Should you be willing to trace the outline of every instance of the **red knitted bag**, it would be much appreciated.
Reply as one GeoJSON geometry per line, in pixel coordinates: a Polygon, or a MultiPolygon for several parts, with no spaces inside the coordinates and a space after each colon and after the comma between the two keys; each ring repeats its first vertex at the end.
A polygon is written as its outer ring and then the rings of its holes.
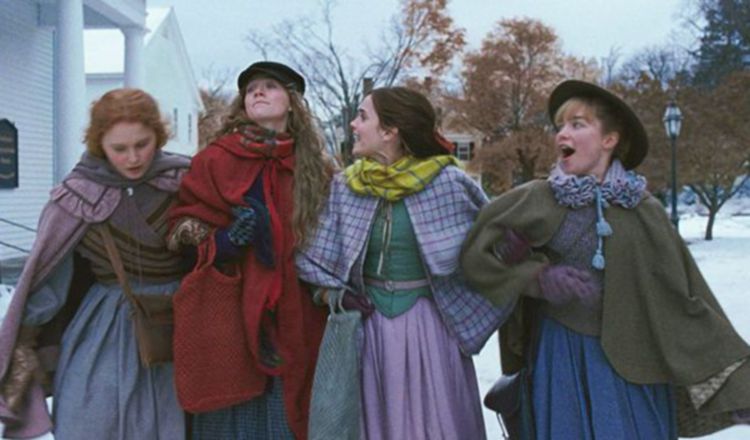
{"type": "Polygon", "coordinates": [[[253,397],[253,389],[257,387],[252,378],[253,367],[245,334],[241,303],[242,293],[242,276],[238,267],[235,274],[228,275],[218,270],[212,263],[216,253],[216,245],[210,237],[205,244],[198,246],[198,259],[195,269],[184,278],[174,298],[174,372],[178,399],[183,409],[189,412],[206,412],[229,406],[253,397]]]}

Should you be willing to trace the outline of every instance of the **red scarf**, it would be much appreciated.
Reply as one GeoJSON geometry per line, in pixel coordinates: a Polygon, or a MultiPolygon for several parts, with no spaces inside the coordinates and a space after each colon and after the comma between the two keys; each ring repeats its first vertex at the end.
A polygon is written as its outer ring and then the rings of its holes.
{"type": "Polygon", "coordinates": [[[290,425],[297,438],[306,438],[310,392],[317,354],[325,323],[325,311],[313,304],[310,293],[299,282],[294,264],[294,237],[291,221],[293,210],[294,142],[287,134],[275,135],[256,126],[246,126],[236,132],[221,138],[196,155],[189,171],[183,179],[179,193],[179,204],[169,213],[172,221],[185,216],[195,217],[217,227],[227,227],[232,221],[231,206],[247,205],[242,198],[262,172],[264,197],[270,216],[275,267],[269,268],[260,263],[252,252],[247,252],[242,268],[244,288],[242,302],[247,338],[257,370],[247,373],[258,376],[258,396],[265,392],[267,375],[282,376],[285,406],[290,425]],[[262,333],[269,337],[282,361],[277,367],[262,362],[260,338],[262,333]]]}

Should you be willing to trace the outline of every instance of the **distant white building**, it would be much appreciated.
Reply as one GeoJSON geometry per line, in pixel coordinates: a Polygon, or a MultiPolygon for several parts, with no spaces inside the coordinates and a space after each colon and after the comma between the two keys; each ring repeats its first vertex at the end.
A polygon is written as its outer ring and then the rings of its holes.
{"type": "MultiPolygon", "coordinates": [[[[170,125],[173,136],[165,147],[167,150],[192,156],[198,149],[198,118],[203,106],[174,10],[170,7],[148,7],[147,12],[143,53],[144,71],[144,80],[142,88],[154,96],[170,125]]],[[[86,30],[84,34],[86,85],[87,102],[93,102],[108,90],[124,86],[124,60],[125,40],[123,34],[117,30],[103,29],[101,30],[86,30]]]]}
{"type": "MultiPolygon", "coordinates": [[[[0,284],[6,275],[10,260],[21,258],[31,248],[40,211],[47,200],[49,191],[75,164],[84,150],[82,136],[87,120],[90,99],[87,95],[84,52],[84,29],[110,29],[122,35],[118,50],[120,85],[149,89],[147,76],[153,74],[162,79],[158,87],[153,87],[157,99],[164,99],[162,110],[173,118],[177,108],[177,142],[189,145],[188,139],[198,137],[195,130],[197,89],[184,92],[185,84],[194,84],[182,40],[172,12],[168,11],[151,27],[147,27],[146,0],[0,0],[0,147],[0,284]],[[162,65],[154,67],[147,58],[161,59],[162,65]],[[147,30],[151,31],[148,38],[148,56],[145,43],[147,30]]],[[[155,12],[148,20],[157,19],[155,12]]]]}

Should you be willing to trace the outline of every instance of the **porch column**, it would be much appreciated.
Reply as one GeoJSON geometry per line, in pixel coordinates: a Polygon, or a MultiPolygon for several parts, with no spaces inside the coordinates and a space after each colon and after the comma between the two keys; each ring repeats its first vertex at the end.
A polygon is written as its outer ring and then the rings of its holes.
{"type": "Polygon", "coordinates": [[[142,27],[130,26],[121,29],[125,37],[124,81],[124,86],[129,87],[144,88],[144,61],[143,56],[144,50],[144,39],[145,31],[142,27]]]}
{"type": "Polygon", "coordinates": [[[58,23],[56,37],[56,54],[57,66],[55,90],[56,96],[55,116],[56,150],[53,155],[55,170],[55,182],[59,182],[73,167],[78,161],[84,150],[82,140],[86,122],[86,111],[87,107],[85,86],[84,53],[83,33],[84,25],[82,0],[57,0],[57,7],[58,23]]]}

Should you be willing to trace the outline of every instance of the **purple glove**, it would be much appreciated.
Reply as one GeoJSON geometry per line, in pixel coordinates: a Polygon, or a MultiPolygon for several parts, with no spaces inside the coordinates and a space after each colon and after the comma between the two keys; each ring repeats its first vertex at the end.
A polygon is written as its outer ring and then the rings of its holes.
{"type": "Polygon", "coordinates": [[[539,273],[538,278],[542,298],[554,304],[563,304],[575,299],[579,300],[583,303],[590,306],[594,305],[598,301],[600,296],[598,287],[594,281],[590,272],[566,265],[552,265],[546,267],[539,273]]]}
{"type": "Polygon", "coordinates": [[[360,311],[363,319],[365,319],[371,315],[374,311],[375,307],[366,295],[361,295],[346,291],[343,295],[341,302],[342,307],[346,310],[355,310],[360,311]]]}
{"type": "Polygon", "coordinates": [[[527,258],[532,248],[526,239],[511,229],[506,229],[504,236],[503,241],[496,243],[494,249],[495,255],[507,265],[515,265],[527,258]]]}

